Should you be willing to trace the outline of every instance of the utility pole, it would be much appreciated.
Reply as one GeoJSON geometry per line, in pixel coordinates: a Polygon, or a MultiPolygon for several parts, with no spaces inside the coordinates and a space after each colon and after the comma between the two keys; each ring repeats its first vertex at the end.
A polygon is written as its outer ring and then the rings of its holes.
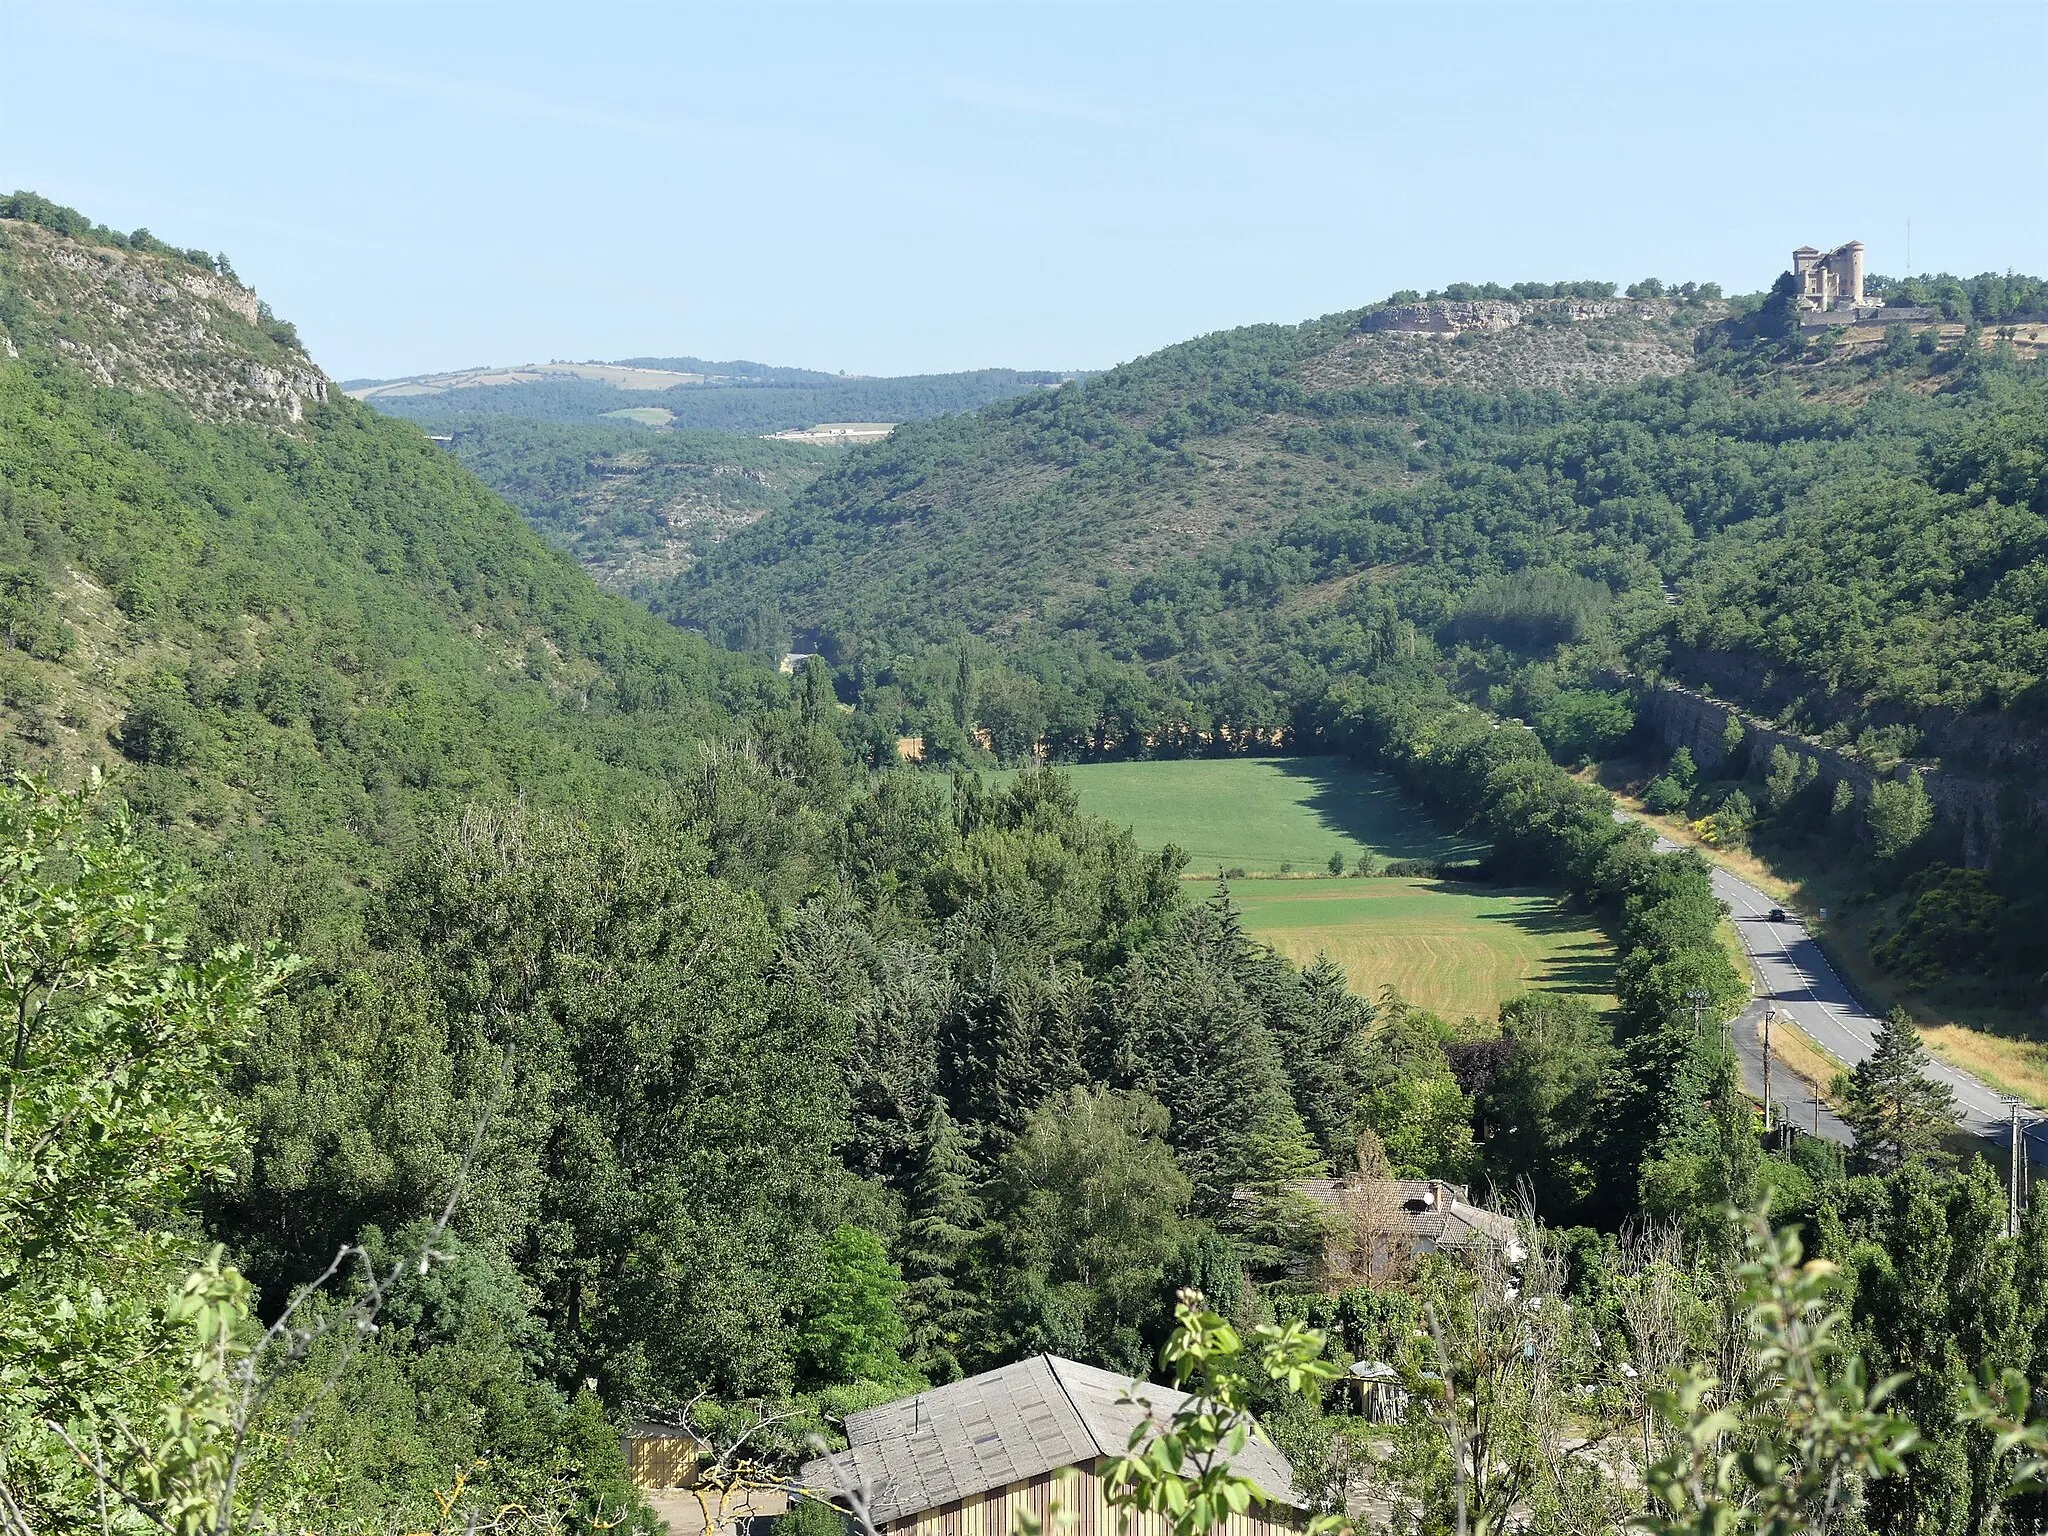
{"type": "Polygon", "coordinates": [[[1712,996],[1703,988],[1689,989],[1685,996],[1692,1006],[1695,1042],[1703,1035],[1704,1016],[1706,1007],[1712,996]]]}
{"type": "Polygon", "coordinates": [[[1817,1139],[1820,1133],[1820,1116],[1823,1099],[1816,1093],[1811,1100],[1814,1110],[1813,1133],[1817,1139]]]}
{"type": "Polygon", "coordinates": [[[1763,1016],[1762,1049],[1763,1053],[1762,1076],[1764,1130],[1766,1137],[1772,1132],[1773,1114],[1771,1091],[1772,1083],[1772,1027],[1775,1017],[1775,1008],[1767,1000],[1763,1016]]]}
{"type": "Polygon", "coordinates": [[[2021,1188],[2023,1148],[2023,1135],[2020,1116],[2022,1107],[2021,1100],[2009,1100],[2010,1163],[2009,1170],[2008,1237],[2017,1237],[2021,1219],[2021,1188]]]}

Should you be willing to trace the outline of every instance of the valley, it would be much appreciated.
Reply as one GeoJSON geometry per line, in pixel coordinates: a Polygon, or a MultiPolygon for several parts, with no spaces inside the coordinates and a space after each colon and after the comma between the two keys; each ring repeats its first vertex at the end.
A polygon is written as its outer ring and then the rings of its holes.
{"type": "Polygon", "coordinates": [[[1504,1002],[1532,991],[1563,991],[1611,1008],[1612,944],[1590,919],[1571,913],[1555,892],[1497,888],[1456,877],[1378,874],[1390,863],[1459,865],[1484,857],[1486,842],[1445,832],[1387,776],[1332,757],[1248,757],[1080,764],[1065,770],[1083,810],[1130,831],[1141,849],[1180,848],[1187,856],[1186,881],[1223,882],[1248,934],[1304,968],[1324,954],[1342,969],[1353,992],[1371,998],[1391,986],[1410,1004],[1488,1032],[1504,1002]]]}
{"type": "MultiPolygon", "coordinates": [[[[739,1532],[712,1511],[759,1507],[780,1536],[874,1536],[872,1472],[905,1530],[988,1522],[1085,1459],[1102,1530],[1134,1501],[1101,1442],[1022,1472],[1001,1442],[1026,1412],[1090,1414],[1197,1354],[1268,1428],[1232,1518],[1248,1531],[1509,1529],[1545,1536],[1660,1528],[1698,1448],[1726,1438],[1753,1468],[1822,1467],[1773,1524],[1753,1477],[1715,1528],[1809,1533],[1816,1488],[1851,1487],[1870,1536],[1966,1526],[1918,1509],[2027,1511],[1969,1390],[2048,1371],[2048,1202],[2024,1199],[2039,1147],[2008,1156],[1996,1087],[2033,1091],[2048,1038],[2048,361],[2048,283],[2018,274],[1867,276],[1861,244],[1809,248],[1763,293],[1686,280],[1470,282],[1192,338],[1088,376],[998,369],[879,378],[658,356],[336,383],[227,261],[19,192],[0,206],[0,981],[15,1042],[0,1071],[0,1524],[5,1533],[739,1532]],[[1831,1076],[1828,1114],[1776,1077],[1763,1114],[1751,1035],[1766,995],[1799,1020],[1777,1063],[1831,1076]],[[1791,1362],[1841,1413],[1824,1456],[1785,1424],[1791,1362]],[[1868,1447],[1911,1424],[1929,1458],[1881,1464],[1868,1447]],[[1865,1413],[1864,1381],[1897,1375],[1896,1421],[1865,1413]],[[1867,1015],[1818,954],[1846,942],[1867,1015]]],[[[1176,1460],[1152,1455],[1163,1509],[1187,1508],[1176,1460]]],[[[1215,1536],[1191,1515],[1154,1536],[1215,1536]]]]}

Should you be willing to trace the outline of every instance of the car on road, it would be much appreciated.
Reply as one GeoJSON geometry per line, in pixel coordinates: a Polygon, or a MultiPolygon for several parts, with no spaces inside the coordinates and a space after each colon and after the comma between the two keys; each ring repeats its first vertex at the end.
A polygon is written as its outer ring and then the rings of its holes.
{"type": "Polygon", "coordinates": [[[1770,909],[1769,916],[1769,921],[1776,922],[1783,922],[1787,920],[1784,908],[1775,906],[1770,909]]]}

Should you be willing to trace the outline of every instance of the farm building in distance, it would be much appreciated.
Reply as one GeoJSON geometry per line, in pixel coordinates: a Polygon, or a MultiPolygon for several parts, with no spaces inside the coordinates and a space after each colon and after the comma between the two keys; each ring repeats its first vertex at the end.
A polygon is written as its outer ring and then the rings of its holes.
{"type": "MultiPolygon", "coordinates": [[[[1025,1510],[1050,1529],[1053,1500],[1075,1517],[1072,1536],[1120,1536],[1123,1516],[1109,1508],[1100,1473],[1103,1462],[1124,1452],[1147,1407],[1124,1399],[1127,1392],[1148,1399],[1151,1416],[1165,1418],[1186,1401],[1183,1393],[1054,1356],[1041,1355],[846,1417],[849,1449],[807,1463],[800,1476],[804,1486],[847,1502],[864,1498],[867,1518],[884,1536],[1007,1536],[1025,1510]]],[[[1255,1479],[1272,1501],[1228,1521],[1227,1536],[1272,1536],[1301,1527],[1301,1503],[1283,1455],[1256,1433],[1236,1460],[1236,1470],[1255,1479]]],[[[1161,1536],[1163,1524],[1156,1514],[1130,1516],[1128,1536],[1161,1536]]]]}

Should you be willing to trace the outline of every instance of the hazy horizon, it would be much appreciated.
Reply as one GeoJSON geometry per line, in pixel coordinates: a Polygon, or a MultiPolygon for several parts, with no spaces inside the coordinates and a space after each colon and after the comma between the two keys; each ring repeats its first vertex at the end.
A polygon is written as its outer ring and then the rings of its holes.
{"type": "Polygon", "coordinates": [[[14,66],[0,109],[0,177],[119,226],[225,252],[336,377],[382,379],[550,359],[685,355],[882,376],[989,368],[1095,370],[1188,337],[1253,322],[1288,323],[1455,281],[1591,278],[1717,281],[1732,292],[1767,286],[1797,244],[1864,240],[1874,272],[1914,270],[2048,269],[2048,148],[2024,88],[1961,88],[1929,59],[2018,60],[2048,52],[2048,7],[2030,3],[1863,5],[1851,11],[1771,5],[974,5],[675,7],[15,4],[0,23],[14,66]]]}

